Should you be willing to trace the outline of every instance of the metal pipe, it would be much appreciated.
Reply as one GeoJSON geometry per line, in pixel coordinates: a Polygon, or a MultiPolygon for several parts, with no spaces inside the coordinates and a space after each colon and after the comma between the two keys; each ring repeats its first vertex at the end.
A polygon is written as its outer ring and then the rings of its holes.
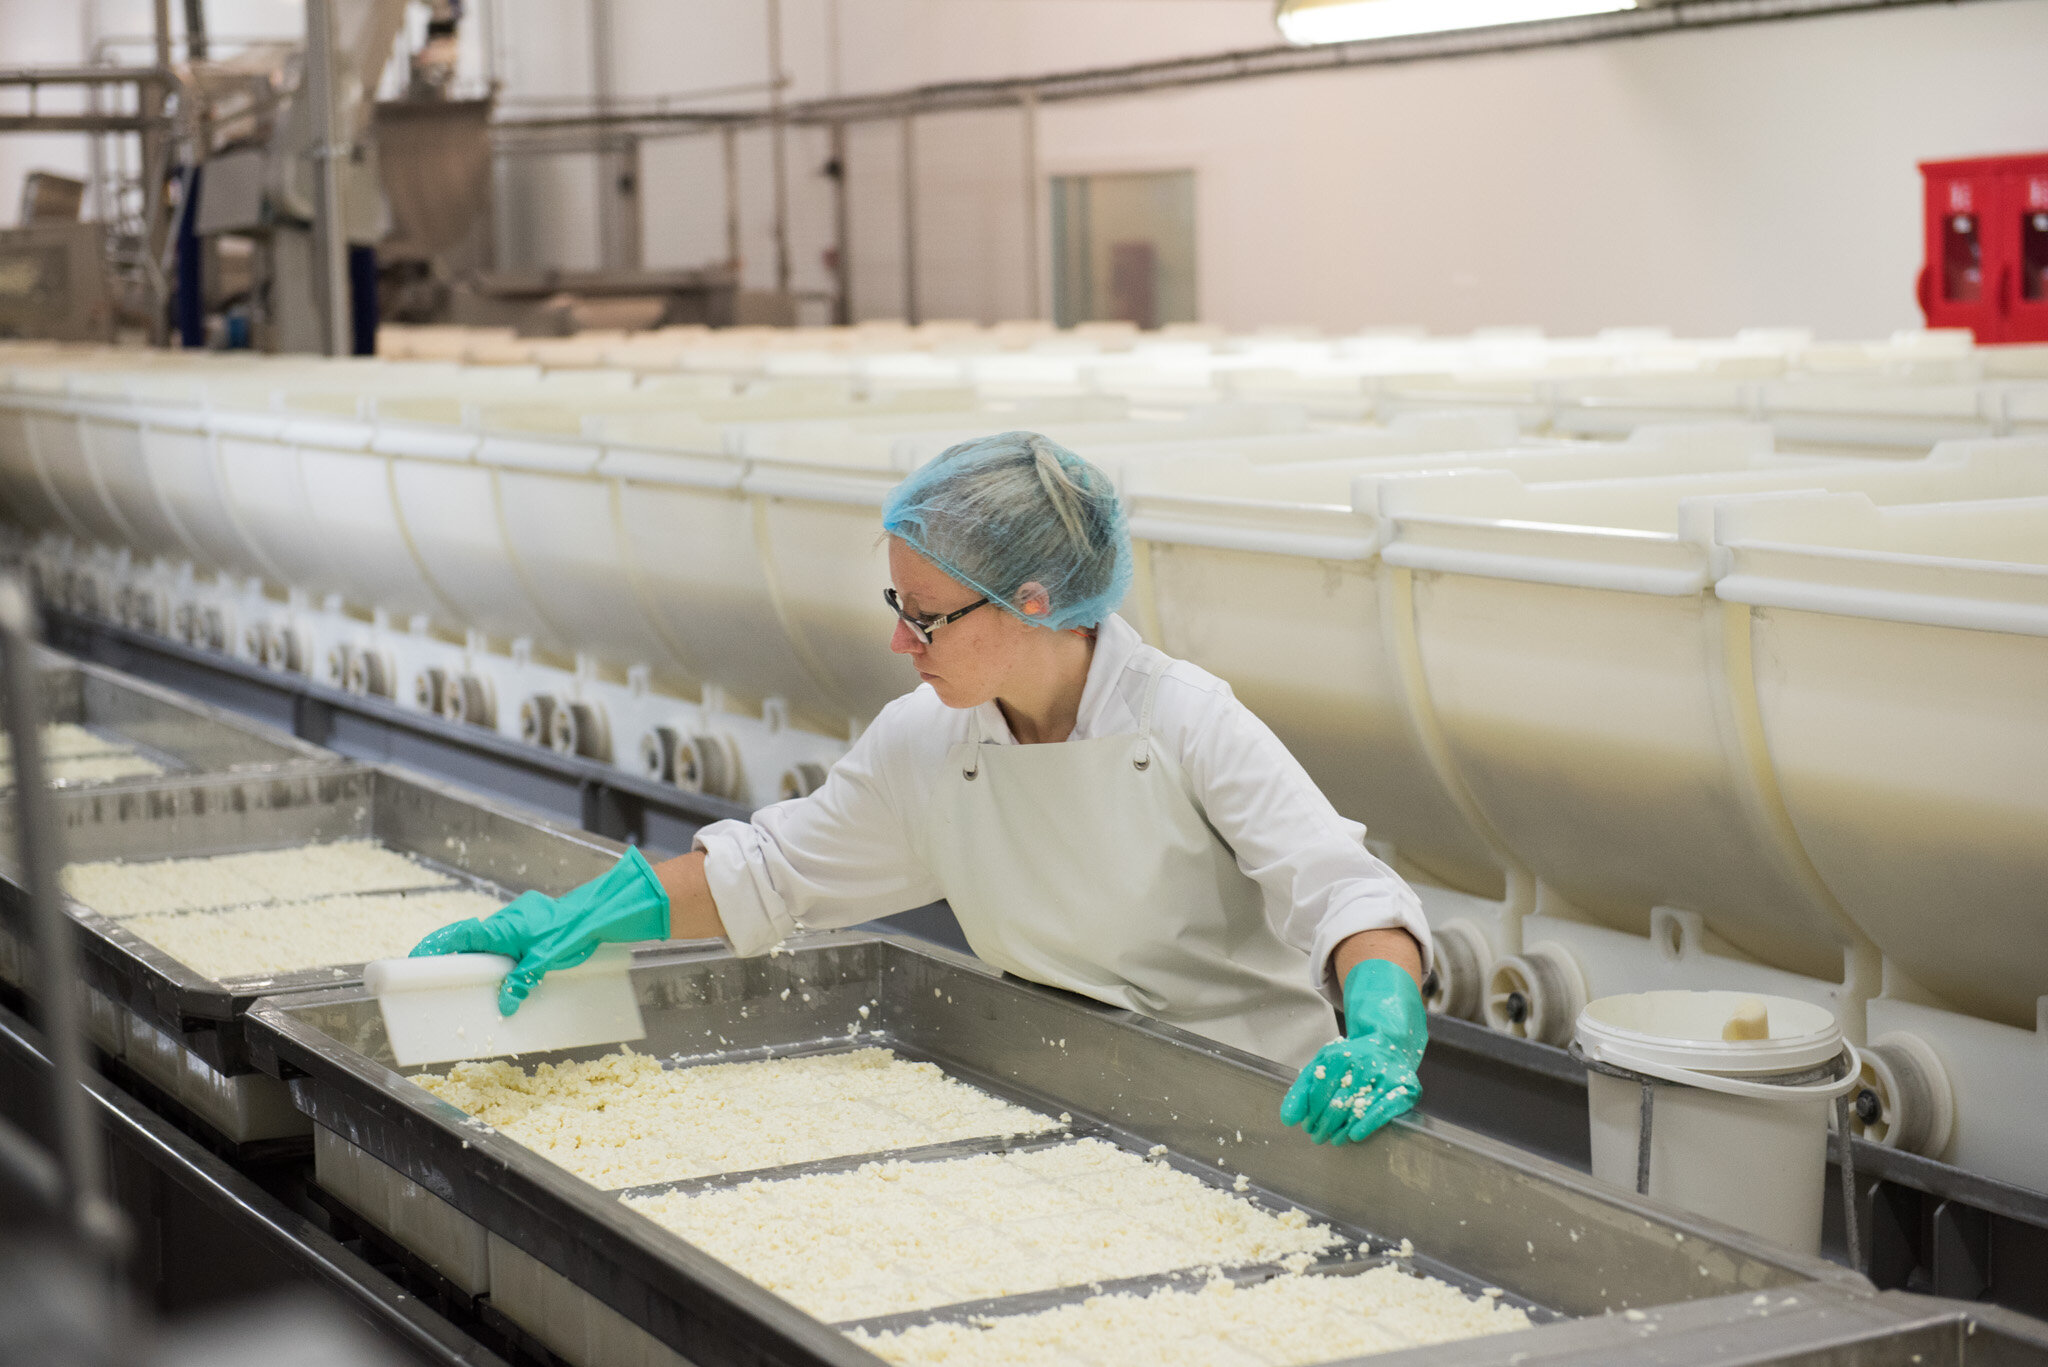
{"type": "Polygon", "coordinates": [[[179,77],[166,65],[145,67],[75,66],[29,67],[0,69],[0,86],[86,85],[97,86],[124,84],[175,86],[179,77]]]}
{"type": "Polygon", "coordinates": [[[788,223],[787,145],[787,122],[781,117],[784,80],[780,0],[766,0],[766,15],[770,92],[771,159],[773,182],[773,226],[776,255],[776,289],[785,295],[791,286],[791,264],[788,223]]]}
{"type": "Polygon", "coordinates": [[[834,270],[836,293],[833,322],[842,327],[851,324],[850,224],[846,127],[842,122],[831,125],[831,160],[834,197],[834,270]]]}
{"type": "Polygon", "coordinates": [[[59,894],[58,835],[53,801],[45,782],[40,731],[40,675],[35,663],[34,612],[22,581],[11,575],[0,578],[0,669],[4,669],[4,721],[12,746],[18,868],[25,885],[40,971],[39,1014],[51,1060],[49,1100],[53,1146],[62,1170],[64,1209],[87,1246],[101,1245],[109,1235],[104,1204],[100,1138],[92,1122],[85,1085],[87,1062],[80,1028],[79,967],[72,927],[59,894]]]}
{"type": "Polygon", "coordinates": [[[1041,211],[1038,160],[1038,100],[1035,92],[1027,91],[1021,103],[1023,127],[1023,163],[1025,202],[1025,241],[1027,304],[1027,318],[1043,319],[1041,249],[1041,211]]]}
{"type": "Polygon", "coordinates": [[[727,127],[722,130],[721,147],[724,175],[726,212],[727,262],[737,276],[742,264],[741,243],[740,178],[736,127],[727,127]]]}
{"type": "MultiPolygon", "coordinates": [[[[169,170],[170,140],[166,129],[153,127],[141,133],[141,168],[144,192],[145,277],[150,293],[149,336],[152,345],[161,346],[168,344],[168,284],[160,264],[169,239],[165,188],[169,170]]],[[[170,70],[172,57],[168,0],[153,0],[154,59],[158,69],[170,70]]],[[[155,122],[164,118],[167,87],[153,83],[139,88],[139,112],[155,122]]]]}
{"type": "Polygon", "coordinates": [[[304,90],[312,111],[314,146],[314,252],[322,290],[325,355],[350,355],[352,335],[347,269],[347,241],[338,162],[347,152],[335,143],[338,122],[335,104],[335,32],[331,0],[306,0],[307,33],[304,90]]]}
{"type": "MultiPolygon", "coordinates": [[[[605,148],[596,157],[598,263],[601,268],[616,269],[626,265],[621,247],[623,235],[619,201],[622,170],[616,148],[605,148]]],[[[613,92],[612,50],[614,35],[610,0],[590,0],[591,87],[599,115],[611,114],[613,92]]]]}
{"type": "Polygon", "coordinates": [[[174,126],[174,120],[165,116],[127,115],[80,113],[65,114],[0,115],[0,133],[81,133],[92,134],[139,133],[163,136],[174,126]]]}
{"type": "Polygon", "coordinates": [[[917,208],[916,185],[914,115],[905,114],[901,120],[902,203],[903,228],[904,312],[906,321],[914,326],[921,322],[921,306],[918,289],[917,236],[916,220],[917,208]]]}

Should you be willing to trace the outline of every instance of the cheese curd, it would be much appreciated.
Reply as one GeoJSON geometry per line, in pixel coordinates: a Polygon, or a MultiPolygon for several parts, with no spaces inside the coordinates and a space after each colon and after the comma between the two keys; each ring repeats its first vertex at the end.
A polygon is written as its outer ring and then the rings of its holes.
{"type": "MultiPolygon", "coordinates": [[[[162,775],[166,771],[163,766],[138,754],[110,752],[100,754],[47,758],[44,765],[45,778],[50,782],[91,783],[109,782],[124,778],[162,775]]],[[[12,764],[0,764],[0,787],[11,786],[16,779],[12,764]]]]}
{"type": "Polygon", "coordinates": [[[497,898],[467,888],[402,895],[340,896],[296,903],[249,906],[231,910],[139,915],[123,921],[124,928],[146,940],[206,977],[221,980],[280,974],[317,967],[359,964],[373,959],[404,956],[427,933],[451,921],[489,915],[501,906],[497,898]]]}
{"type": "Polygon", "coordinates": [[[627,1051],[588,1061],[536,1065],[531,1072],[506,1059],[458,1063],[444,1075],[420,1074],[412,1081],[597,1186],[619,1188],[972,1138],[1037,1133],[1057,1128],[1055,1122],[949,1077],[934,1064],[902,1060],[883,1047],[802,1057],[669,1068],[648,1055],[627,1051]]]}
{"type": "Polygon", "coordinates": [[[1229,1364],[1233,1367],[1294,1367],[1528,1328],[1529,1320],[1522,1310],[1468,1297],[1441,1281],[1382,1266],[1352,1276],[1289,1275],[1244,1288],[1222,1279],[1191,1290],[1168,1288],[1148,1294],[1111,1294],[1033,1314],[991,1318],[970,1324],[938,1323],[885,1333],[852,1332],[849,1336],[866,1349],[901,1367],[1025,1367],[1055,1361],[1114,1367],[1181,1367],[1229,1364]]]}
{"type": "Polygon", "coordinates": [[[138,862],[108,861],[71,864],[62,871],[63,889],[80,903],[115,920],[147,914],[453,885],[453,878],[367,838],[223,855],[138,862]]]}
{"type": "MultiPolygon", "coordinates": [[[[41,750],[45,760],[111,753],[131,753],[131,747],[121,741],[102,736],[76,723],[44,723],[40,729],[41,750]]],[[[12,736],[0,731],[0,764],[11,762],[12,736]]]]}
{"type": "Polygon", "coordinates": [[[1201,1266],[1233,1266],[1314,1254],[1340,1243],[1339,1235],[1294,1210],[1277,1215],[1162,1164],[1150,1163],[1101,1140],[1085,1139],[1041,1149],[927,1163],[881,1162],[846,1173],[818,1174],[702,1192],[624,1198],[627,1204],[820,1319],[845,1321],[960,1302],[1201,1266]]]}

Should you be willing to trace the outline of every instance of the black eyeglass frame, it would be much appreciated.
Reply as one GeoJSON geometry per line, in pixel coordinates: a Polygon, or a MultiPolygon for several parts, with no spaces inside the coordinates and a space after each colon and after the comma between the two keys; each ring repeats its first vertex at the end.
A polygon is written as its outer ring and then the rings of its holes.
{"type": "Polygon", "coordinates": [[[892,587],[883,589],[883,597],[886,604],[911,631],[921,644],[929,646],[935,631],[988,604],[991,600],[985,596],[955,611],[934,617],[920,619],[909,614],[902,608],[896,590],[892,587]]]}

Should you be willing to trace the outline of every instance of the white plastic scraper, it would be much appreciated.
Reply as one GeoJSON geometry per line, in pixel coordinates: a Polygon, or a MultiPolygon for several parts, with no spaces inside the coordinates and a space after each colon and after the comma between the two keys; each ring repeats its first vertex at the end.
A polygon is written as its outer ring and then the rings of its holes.
{"type": "Polygon", "coordinates": [[[605,944],[580,965],[547,973],[512,1017],[499,1014],[498,986],[516,962],[504,955],[457,954],[378,960],[365,966],[365,986],[377,997],[396,1063],[407,1066],[539,1052],[643,1039],[646,1031],[629,974],[632,951],[623,944],[605,944]]]}

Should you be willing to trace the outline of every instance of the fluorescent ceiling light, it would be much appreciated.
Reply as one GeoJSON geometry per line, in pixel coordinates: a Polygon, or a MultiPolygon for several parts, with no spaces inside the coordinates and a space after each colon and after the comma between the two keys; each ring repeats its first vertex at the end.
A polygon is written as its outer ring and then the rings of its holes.
{"type": "Polygon", "coordinates": [[[1347,42],[1533,22],[1638,8],[1638,0],[1280,0],[1275,20],[1286,40],[1298,45],[1347,42]]]}

